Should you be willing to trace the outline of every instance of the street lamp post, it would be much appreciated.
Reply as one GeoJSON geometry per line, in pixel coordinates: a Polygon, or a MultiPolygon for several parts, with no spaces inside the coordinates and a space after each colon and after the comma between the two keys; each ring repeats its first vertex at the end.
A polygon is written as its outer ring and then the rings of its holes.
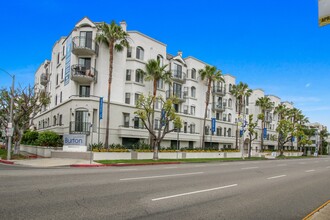
{"type": "Polygon", "coordinates": [[[1,68],[0,69],[0,70],[4,72],[9,75],[12,79],[11,96],[10,108],[10,112],[9,123],[8,124],[12,127],[10,128],[12,132],[9,132],[8,141],[7,156],[7,160],[10,160],[11,158],[11,148],[12,142],[13,128],[12,123],[13,111],[14,93],[15,75],[11,75],[10,73],[5,70],[1,68]]]}

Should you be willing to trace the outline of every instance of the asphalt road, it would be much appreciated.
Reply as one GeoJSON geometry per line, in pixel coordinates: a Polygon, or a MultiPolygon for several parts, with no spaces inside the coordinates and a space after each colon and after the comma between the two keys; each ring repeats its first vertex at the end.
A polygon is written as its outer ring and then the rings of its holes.
{"type": "Polygon", "coordinates": [[[165,219],[265,219],[301,219],[316,208],[330,199],[330,158],[234,162],[199,164],[164,165],[150,166],[89,168],[28,169],[17,167],[8,170],[6,165],[0,165],[0,219],[150,219],[154,220],[165,219]]]}

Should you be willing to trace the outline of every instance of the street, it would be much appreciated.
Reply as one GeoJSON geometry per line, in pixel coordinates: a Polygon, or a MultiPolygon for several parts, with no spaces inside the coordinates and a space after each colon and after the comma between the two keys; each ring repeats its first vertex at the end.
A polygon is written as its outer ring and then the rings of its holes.
{"type": "Polygon", "coordinates": [[[282,160],[254,161],[165,165],[148,166],[115,167],[93,168],[71,168],[67,167],[42,169],[20,167],[0,164],[0,219],[154,219],[280,219],[301,219],[325,202],[330,199],[330,158],[321,158],[282,160]]]}

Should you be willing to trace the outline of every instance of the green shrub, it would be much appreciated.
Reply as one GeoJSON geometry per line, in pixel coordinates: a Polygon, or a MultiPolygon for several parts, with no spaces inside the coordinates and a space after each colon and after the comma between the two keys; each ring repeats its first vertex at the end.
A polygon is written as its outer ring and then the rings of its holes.
{"type": "Polygon", "coordinates": [[[52,131],[43,131],[45,132],[40,132],[38,137],[37,141],[36,141],[39,146],[49,146],[53,147],[62,146],[63,144],[61,137],[56,133],[52,131]]]}
{"type": "Polygon", "coordinates": [[[34,145],[38,144],[36,143],[39,136],[39,133],[36,131],[28,130],[26,131],[25,131],[22,137],[22,141],[20,142],[23,144],[30,145],[34,145]]]}

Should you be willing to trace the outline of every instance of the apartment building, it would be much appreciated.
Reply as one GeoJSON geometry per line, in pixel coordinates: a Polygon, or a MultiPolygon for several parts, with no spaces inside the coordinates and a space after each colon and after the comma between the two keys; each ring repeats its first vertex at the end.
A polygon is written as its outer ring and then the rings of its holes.
{"type": "MultiPolygon", "coordinates": [[[[202,127],[205,107],[207,85],[200,78],[198,71],[205,67],[206,63],[191,56],[183,57],[181,50],[175,55],[168,54],[165,44],[137,31],[127,30],[126,21],[119,24],[129,35],[130,47],[121,52],[116,52],[114,56],[113,77],[110,105],[110,122],[109,143],[129,145],[142,141],[148,143],[149,134],[136,114],[136,102],[141,94],[147,94],[152,92],[152,83],[145,80],[138,70],[144,70],[146,62],[150,59],[159,59],[163,65],[167,64],[172,73],[172,85],[159,81],[157,85],[157,94],[165,98],[174,95],[178,97],[179,103],[173,106],[184,122],[181,131],[167,134],[161,146],[165,147],[176,146],[179,139],[180,148],[186,147],[195,148],[201,146],[202,133],[205,128],[206,135],[206,147],[212,146],[220,149],[236,147],[236,134],[238,118],[236,99],[230,93],[232,86],[236,84],[236,78],[229,74],[224,74],[225,83],[220,82],[212,85],[212,91],[208,110],[206,128],[202,127]],[[211,132],[211,118],[216,118],[216,128],[214,133],[211,132]]],[[[94,42],[97,34],[97,24],[86,17],[76,24],[68,36],[60,38],[53,46],[51,60],[46,60],[39,68],[35,74],[35,84],[37,89],[47,91],[50,95],[51,101],[34,120],[36,130],[51,130],[61,134],[71,133],[86,134],[88,143],[104,142],[106,122],[106,105],[107,99],[109,54],[107,46],[94,42]],[[100,108],[99,102],[101,96],[104,100],[103,111],[103,119],[99,120],[100,108]]],[[[273,148],[277,145],[275,132],[277,121],[273,111],[267,112],[266,119],[267,136],[264,142],[265,147],[273,148]]],[[[246,115],[253,114],[256,122],[260,109],[255,105],[256,99],[265,96],[263,89],[255,89],[248,99],[245,111],[246,115]]],[[[261,125],[259,120],[258,125],[259,132],[258,138],[253,141],[252,149],[260,149],[261,125]]],[[[160,104],[156,102],[155,129],[160,125],[160,104]]],[[[271,95],[268,97],[274,102],[275,106],[282,102],[279,97],[271,95]]],[[[247,150],[249,141],[246,131],[244,137],[244,146],[247,150]]]]}

